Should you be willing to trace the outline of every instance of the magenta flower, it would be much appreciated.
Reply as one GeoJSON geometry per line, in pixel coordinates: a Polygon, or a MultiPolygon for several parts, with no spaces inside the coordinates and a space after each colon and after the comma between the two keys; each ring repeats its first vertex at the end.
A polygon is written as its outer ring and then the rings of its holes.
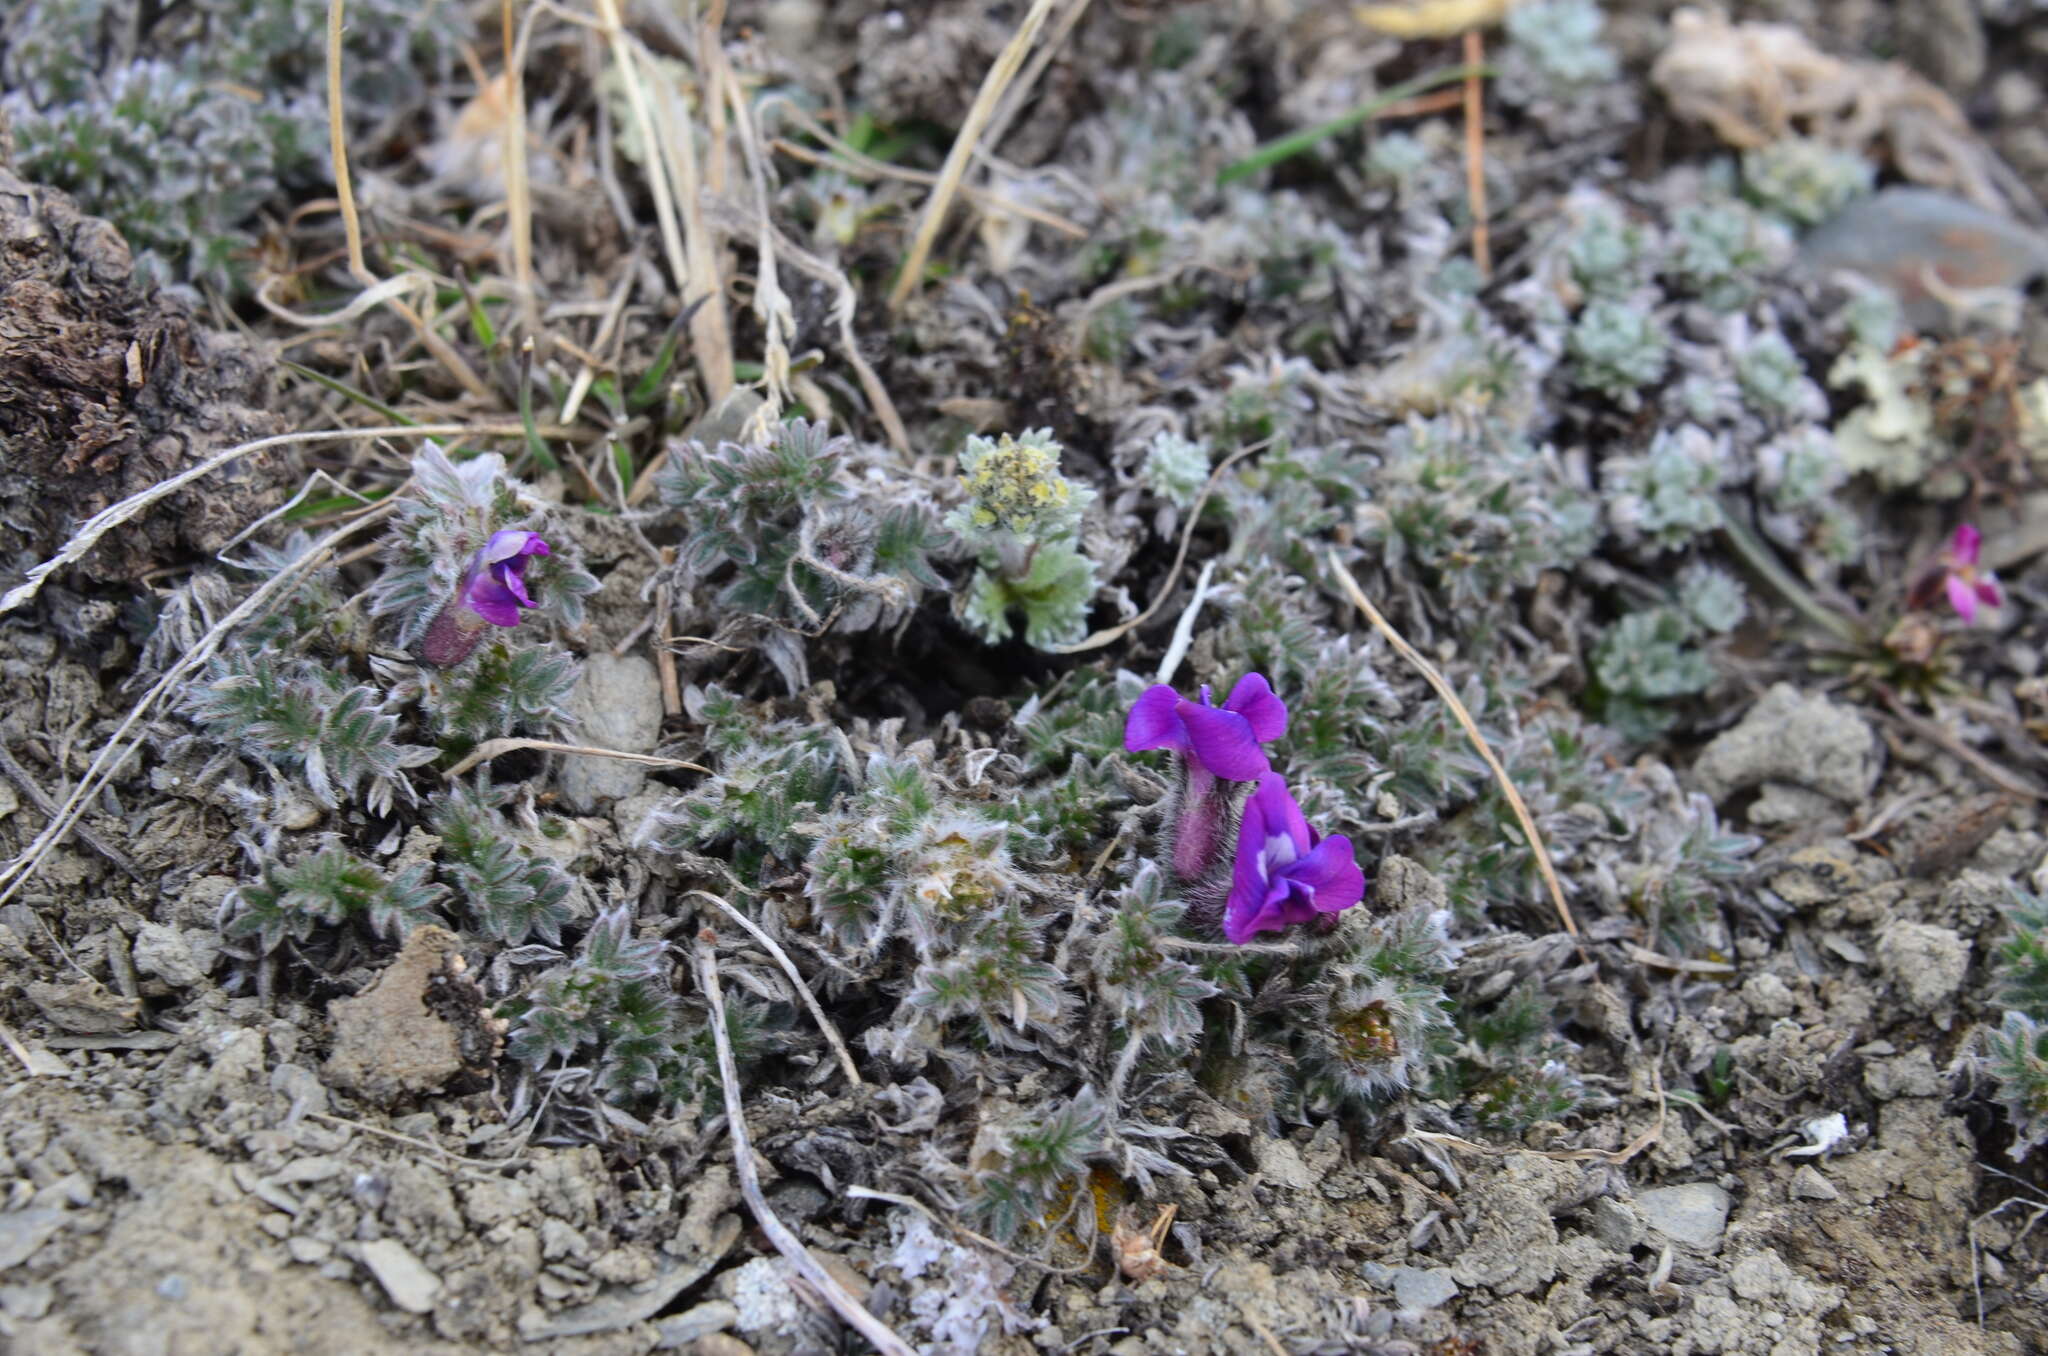
{"type": "Polygon", "coordinates": [[[468,608],[489,623],[503,628],[518,625],[520,609],[537,607],[527,591],[523,577],[528,557],[552,554],[548,544],[535,532],[513,529],[497,531],[472,558],[463,577],[459,598],[468,608]]]}
{"type": "Polygon", "coordinates": [[[1944,587],[1949,603],[1964,623],[1975,623],[1979,602],[1994,609],[2003,605],[2002,590],[1993,573],[1978,569],[1982,541],[1980,532],[1974,525],[1966,523],[1958,526],[1949,549],[1944,554],[1944,587]]]}
{"type": "Polygon", "coordinates": [[[1262,931],[1281,931],[1295,923],[1310,922],[1352,907],[1363,899],[1365,880],[1347,837],[1338,834],[1319,840],[1278,774],[1264,774],[1245,807],[1238,838],[1232,886],[1225,909],[1224,932],[1229,942],[1243,944],[1262,931]]]}
{"type": "Polygon", "coordinates": [[[1261,674],[1249,673],[1237,682],[1222,708],[1214,707],[1209,686],[1203,684],[1200,704],[1181,697],[1171,686],[1153,685],[1135,703],[1128,716],[1124,747],[1130,752],[1170,747],[1199,765],[1213,777],[1234,781],[1254,781],[1270,770],[1270,763],[1260,745],[1283,736],[1288,726],[1288,709],[1261,674]]]}
{"type": "Polygon", "coordinates": [[[1260,745],[1286,733],[1288,710],[1261,674],[1251,673],[1238,680],[1222,709],[1214,706],[1208,686],[1202,686],[1200,704],[1183,698],[1170,685],[1153,685],[1136,701],[1127,718],[1125,746],[1130,753],[1161,748],[1174,749],[1183,774],[1168,816],[1172,843],[1170,857],[1176,876],[1189,883],[1205,878],[1220,857],[1230,809],[1229,797],[1219,790],[1218,781],[1253,781],[1270,771],[1270,763],[1260,745]]]}
{"type": "Polygon", "coordinates": [[[421,644],[421,661],[442,666],[458,664],[472,653],[488,625],[509,628],[518,625],[522,610],[537,607],[526,586],[524,574],[529,558],[552,554],[549,545],[535,532],[507,528],[496,533],[469,558],[454,599],[444,606],[430,626],[421,644]]]}

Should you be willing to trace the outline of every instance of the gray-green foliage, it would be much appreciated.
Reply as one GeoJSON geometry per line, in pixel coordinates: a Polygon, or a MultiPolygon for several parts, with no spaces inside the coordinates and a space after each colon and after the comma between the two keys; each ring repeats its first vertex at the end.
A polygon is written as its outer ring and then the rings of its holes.
{"type": "Polygon", "coordinates": [[[1743,153],[1742,160],[1743,189],[1749,198],[1762,210],[1800,228],[1817,225],[1854,200],[1871,193],[1876,171],[1871,162],[1858,154],[1795,135],[1743,153]]]}
{"type": "Polygon", "coordinates": [[[1567,340],[1574,381],[1631,409],[1639,403],[1641,389],[1662,379],[1668,362],[1669,344],[1664,325],[1644,308],[1616,300],[1600,298],[1588,303],[1573,325],[1567,340]]]}
{"type": "Polygon", "coordinates": [[[1443,984],[1449,976],[1456,952],[1448,937],[1448,912],[1411,909],[1384,919],[1347,923],[1340,952],[1320,981],[1315,1021],[1301,1024],[1292,1034],[1310,1090],[1331,1098],[1361,1102],[1377,1100],[1419,1082],[1445,1053],[1451,1025],[1443,984]]]}
{"type": "Polygon", "coordinates": [[[232,643],[208,664],[204,681],[187,691],[183,710],[214,738],[282,774],[299,776],[320,803],[333,808],[362,794],[373,813],[386,813],[395,799],[413,795],[405,770],[433,760],[435,748],[402,742],[388,695],[310,658],[249,649],[232,643]]]}
{"type": "Polygon", "coordinates": [[[1139,473],[1147,487],[1180,510],[1191,509],[1210,473],[1210,451],[1205,443],[1190,440],[1171,430],[1160,430],[1148,445],[1139,473]]]}
{"type": "MultiPolygon", "coordinates": [[[[87,211],[108,217],[124,232],[146,277],[227,288],[248,272],[252,217],[280,188],[318,183],[328,172],[324,88],[325,5],[293,0],[192,0],[169,6],[135,0],[27,0],[0,21],[0,117],[12,127],[19,167],[27,176],[73,193],[87,211]]],[[[455,0],[353,0],[348,9],[345,91],[348,119],[358,128],[418,109],[421,70],[447,70],[469,28],[455,0]]]]}
{"type": "Polygon", "coordinates": [[[832,436],[823,424],[797,419],[771,429],[766,443],[677,442],[656,483],[662,502],[674,515],[683,535],[682,563],[688,578],[713,590],[718,606],[816,630],[828,626],[847,633],[895,623],[929,590],[945,587],[929,559],[945,542],[930,510],[912,497],[881,493],[865,482],[855,494],[857,445],[848,436],[832,436]]]}
{"type": "Polygon", "coordinates": [[[2005,1110],[2015,1134],[2014,1157],[2025,1156],[2048,1141],[2048,906],[2037,895],[2014,888],[2005,912],[2012,931],[1997,950],[1998,1001],[2006,1010],[1998,1027],[1981,1033],[1981,1053],[1997,1087],[1997,1099],[2005,1110]]]}
{"type": "Polygon", "coordinates": [[[1656,241],[1643,224],[1628,217],[1613,203],[1598,199],[1589,202],[1566,241],[1565,256],[1573,281],[1590,297],[1626,298],[1646,281],[1654,265],[1656,241]]]}
{"type": "Polygon", "coordinates": [[[1560,95],[1613,80],[1620,71],[1617,53],[1600,41],[1605,17],[1595,0],[1537,0],[1508,9],[1505,23],[1509,44],[1511,77],[1524,84],[1537,85],[1547,94],[1560,95]]]}
{"type": "Polygon", "coordinates": [[[484,782],[460,786],[433,798],[429,823],[440,842],[441,875],[452,885],[478,929],[495,940],[516,945],[533,936],[559,946],[562,928],[577,912],[577,893],[573,881],[554,863],[526,848],[500,810],[507,794],[484,782]]]}
{"type": "MultiPolygon", "coordinates": [[[[366,642],[366,627],[358,611],[341,595],[331,568],[304,573],[285,590],[280,602],[227,641],[205,668],[202,679],[182,691],[181,708],[216,744],[259,762],[278,775],[301,779],[318,802],[333,809],[360,797],[372,813],[385,814],[394,802],[413,798],[406,771],[433,759],[436,749],[405,740],[398,699],[364,679],[351,662],[366,642]]],[[[312,543],[298,532],[277,548],[256,547],[249,554],[254,573],[265,579],[297,566],[312,543]]]]}
{"type": "Polygon", "coordinates": [[[1807,379],[1804,365],[1783,335],[1772,329],[1748,341],[1735,355],[1735,373],[1741,390],[1751,407],[1771,419],[1781,420],[1800,413],[1824,414],[1827,407],[1817,387],[1807,379]]]}
{"type": "Polygon", "coordinates": [[[1022,1117],[1000,1128],[994,1163],[980,1173],[978,1208],[993,1236],[1007,1241],[1026,1224],[1044,1220],[1062,1200],[1078,1199],[1085,1208],[1086,1194],[1082,1187],[1089,1157],[1103,1149],[1106,1114],[1099,1095],[1085,1086],[1078,1094],[1036,1116],[1022,1117]]]}
{"type": "Polygon", "coordinates": [[[437,921],[435,910],[446,892],[428,882],[424,868],[411,865],[391,877],[338,846],[330,846],[287,865],[269,859],[262,864],[257,879],[240,884],[223,899],[221,930],[227,940],[255,940],[260,953],[271,953],[287,939],[305,943],[320,929],[360,923],[379,936],[398,936],[423,923],[437,921]]]}
{"type": "Polygon", "coordinates": [[[693,1095],[706,1074],[706,1060],[687,1043],[689,1032],[670,982],[670,961],[664,941],[634,935],[631,910],[616,907],[600,915],[586,933],[575,957],[540,976],[514,1005],[515,1020],[506,1044],[510,1056],[538,1069],[567,1064],[590,1069],[597,1087],[611,1100],[624,1102],[656,1097],[670,1105],[693,1095]]]}
{"type": "Polygon", "coordinates": [[[1626,542],[1639,540],[1660,551],[1676,549],[1719,526],[1722,514],[1716,495],[1723,476],[1724,444],[1697,426],[1686,425],[1674,430],[1659,430],[1646,452],[1612,457],[1602,466],[1602,482],[1607,492],[1609,520],[1626,542]]]}
{"type": "Polygon", "coordinates": [[[1523,982],[1486,1010],[1461,1013],[1457,1024],[1463,1041],[1456,1061],[1433,1089],[1439,1096],[1450,1092],[1471,1105],[1473,1118],[1482,1129],[1515,1135],[1538,1121],[1559,1119],[1577,1105],[1584,1095],[1583,1085],[1564,1058],[1570,1048],[1557,1036],[1555,1004],[1537,984],[1523,982]]]}
{"type": "Polygon", "coordinates": [[[1736,578],[1718,567],[1696,562],[1680,572],[1672,601],[1628,613],[1601,634],[1593,649],[1592,662],[1603,718],[1627,737],[1643,740],[1668,727],[1673,716],[1667,703],[1708,690],[1717,674],[1705,646],[1712,638],[1733,631],[1748,613],[1745,593],[1736,578]]]}
{"type": "Polygon", "coordinates": [[[1134,1051],[1148,1046],[1165,1053],[1183,1052],[1202,1031],[1202,1021],[1197,1004],[1219,991],[1191,962],[1171,950],[1170,942],[1180,931],[1186,906],[1163,896],[1164,874],[1153,861],[1140,864],[1134,880],[1117,897],[1114,911],[1093,945],[1091,961],[1099,995],[1107,1003],[1112,1020],[1134,1051]]]}
{"type": "Polygon", "coordinates": [[[1427,421],[1416,418],[1389,434],[1376,496],[1367,511],[1366,539],[1383,545],[1388,570],[1418,572],[1453,612],[1499,608],[1546,569],[1567,568],[1592,548],[1597,535],[1597,510],[1593,502],[1558,471],[1553,458],[1496,424],[1444,417],[1427,421]]]}
{"type": "Polygon", "coordinates": [[[1716,311],[1734,311],[1748,304],[1759,290],[1760,276],[1772,261],[1767,234],[1774,229],[1749,208],[1732,200],[1686,205],[1673,212],[1670,233],[1672,248],[1667,268],[1674,283],[1716,311]]]}

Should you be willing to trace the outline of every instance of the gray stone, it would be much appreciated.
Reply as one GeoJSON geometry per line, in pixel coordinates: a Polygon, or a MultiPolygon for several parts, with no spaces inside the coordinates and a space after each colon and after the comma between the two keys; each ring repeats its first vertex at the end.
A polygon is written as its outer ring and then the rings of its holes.
{"type": "Polygon", "coordinates": [[[1320,1180],[1309,1168],[1297,1147],[1290,1141],[1278,1138],[1262,1138],[1253,1148],[1260,1174],[1268,1181],[1291,1189],[1305,1191],[1314,1189],[1320,1180]]]}
{"type": "Polygon", "coordinates": [[[1799,786],[1772,781],[1764,783],[1757,798],[1746,811],[1746,819],[1751,825],[1761,827],[1802,824],[1824,819],[1836,812],[1833,801],[1824,794],[1799,786]]]}
{"type": "MultiPolygon", "coordinates": [[[[637,655],[618,657],[602,651],[589,656],[569,704],[576,721],[577,741],[623,752],[643,754],[650,752],[658,738],[663,715],[658,674],[650,660],[637,655]]],[[[586,813],[637,794],[646,783],[647,767],[619,759],[566,756],[560,778],[564,800],[575,810],[586,813]]]]}
{"type": "Polygon", "coordinates": [[[358,1256],[396,1306],[410,1313],[423,1314],[430,1312],[442,1282],[399,1241],[387,1238],[360,1245],[358,1256]]]}
{"type": "Polygon", "coordinates": [[[1930,1052],[1923,1048],[1913,1050],[1893,1059],[1872,1059],[1864,1067],[1864,1081],[1866,1089],[1875,1100],[1888,1101],[1901,1096],[1932,1097],[1941,1094],[1941,1081],[1930,1052]]]}
{"type": "Polygon", "coordinates": [[[730,1329],[738,1320],[738,1310],[733,1304],[718,1299],[697,1305],[681,1314],[662,1319],[657,1324],[657,1349],[672,1349],[686,1346],[700,1337],[730,1329]]]}
{"type": "Polygon", "coordinates": [[[191,988],[203,982],[205,973],[197,962],[192,946],[178,929],[160,924],[149,923],[141,926],[133,942],[133,959],[137,969],[144,974],[154,976],[174,988],[191,988]]]}
{"type": "Polygon", "coordinates": [[[38,1207],[0,1214],[0,1271],[8,1270],[28,1260],[64,1225],[65,1213],[63,1209],[38,1207]]]}
{"type": "Polygon", "coordinates": [[[1705,1250],[1717,1248],[1726,1224],[1732,1200],[1724,1189],[1712,1183],[1693,1183],[1638,1192],[1633,1200],[1649,1228],[1676,1242],[1705,1250]]]}
{"type": "Polygon", "coordinates": [[[1962,321],[1949,304],[1929,291],[1925,279],[1930,270],[1961,294],[1988,289],[2021,290],[2048,265],[2048,236],[1962,199],[1924,188],[1892,187],[1854,203],[1809,234],[1801,244],[1801,261],[1823,277],[1840,270],[1856,273],[1891,290],[1899,297],[1907,324],[1915,330],[1951,332],[1962,321]]]}
{"type": "Polygon", "coordinates": [[[308,1265],[316,1265],[325,1261],[332,1255],[332,1245],[322,1240],[305,1236],[294,1236],[287,1241],[287,1249],[294,1261],[308,1265]]]}
{"type": "Polygon", "coordinates": [[[1610,1196],[1603,1196],[1592,1201],[1584,1211],[1586,1228],[1591,1235],[1611,1251],[1626,1253],[1644,1241],[1645,1227],[1638,1213],[1627,1203],[1610,1196]]]}
{"type": "Polygon", "coordinates": [[[1857,714],[1818,695],[1807,695],[1782,682],[1769,689],[1738,725],[1715,738],[1694,762],[1692,774],[1699,787],[1717,802],[1733,793],[1771,781],[1794,784],[1852,805],[1865,799],[1878,776],[1880,741],[1857,714]]]}
{"type": "Polygon", "coordinates": [[[1441,1268],[1421,1268],[1402,1266],[1392,1269],[1391,1286],[1397,1305],[1403,1310],[1424,1310],[1439,1307],[1457,1296],[1459,1289],[1449,1270],[1441,1268]]]}
{"type": "Polygon", "coordinates": [[[1804,1164],[1794,1173],[1790,1186],[1790,1192],[1795,1198],[1818,1201],[1830,1201],[1839,1198],[1839,1191],[1812,1164],[1804,1164]]]}
{"type": "Polygon", "coordinates": [[[1890,981],[1903,1003],[1911,1010],[1933,1018],[1937,1025],[1946,1030],[1954,1016],[1953,1002],[1961,987],[1968,967],[1970,944],[1951,929],[1900,919],[1887,926],[1878,939],[1876,950],[1880,972],[1890,981]]]}
{"type": "Polygon", "coordinates": [[[66,984],[33,981],[24,986],[24,993],[48,1021],[63,1031],[90,1034],[107,1034],[131,1030],[135,1026],[140,1004],[135,1000],[110,991],[95,981],[86,979],[66,984]]]}
{"type": "Polygon", "coordinates": [[[32,1322],[45,1316],[54,1301],[54,1288],[46,1282],[27,1282],[0,1287],[0,1310],[13,1317],[32,1322]]]}

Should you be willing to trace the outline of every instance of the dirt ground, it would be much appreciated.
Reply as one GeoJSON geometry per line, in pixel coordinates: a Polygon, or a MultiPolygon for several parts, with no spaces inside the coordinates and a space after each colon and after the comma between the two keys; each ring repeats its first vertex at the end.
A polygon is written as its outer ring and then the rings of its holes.
{"type": "MultiPolygon", "coordinates": [[[[771,1207],[869,1310],[923,1352],[1138,1353],[2024,1353],[2048,1349],[2048,1189],[2039,1159],[2018,1159],[1973,1044],[1999,1017],[1996,967],[2012,887],[2048,894],[2048,830],[2038,801],[1985,774],[1996,741],[1956,742],[1753,636],[1670,738],[1635,747],[1648,786],[1709,793],[1719,824],[1761,837],[1710,944],[1678,956],[1628,914],[1582,907],[1578,941],[1535,909],[1461,937],[1459,992],[1497,993],[1532,976],[1556,997],[1586,1095],[1568,1115],[1496,1137],[1417,1095],[1365,1112],[1293,1117],[1186,1080],[1137,1110],[1172,1133],[1182,1167],[1139,1190],[1104,1169],[1089,1180],[1102,1227],[1175,1209],[1157,1275],[1120,1274],[1106,1238],[1044,1237],[985,1247],[915,1198],[907,1168],[963,1095],[944,1073],[903,1075],[849,1031],[870,1081],[849,1088],[818,1052],[747,1088],[743,1110],[771,1207]]],[[[409,943],[348,952],[327,972],[260,973],[222,948],[221,903],[249,874],[252,834],[370,833],[370,821],[277,793],[254,828],[234,786],[192,781],[205,756],[175,715],[158,714],[140,751],[0,913],[0,1346],[36,1356],[510,1351],[784,1356],[866,1349],[794,1275],[743,1201],[725,1115],[702,1102],[543,1119],[523,1096],[477,981],[490,960],[478,942],[422,929],[409,943]]],[[[184,572],[285,496],[310,465],[287,460],[244,472],[218,499],[173,505],[0,626],[0,855],[22,855],[137,699],[138,648],[112,620],[124,592],[184,572]]],[[[1182,349],[1040,371],[1016,329],[986,326],[937,357],[953,294],[862,333],[883,382],[920,431],[1004,400],[1017,427],[1053,423],[1079,449],[1184,357],[1196,384],[1285,347],[1285,304],[1190,310],[1182,349]]],[[[930,606],[894,654],[835,636],[812,647],[803,696],[788,697],[769,662],[693,657],[691,679],[735,673],[781,712],[846,722],[894,711],[951,757],[996,745],[1016,708],[1079,662],[980,650],[930,606]],[[917,701],[935,692],[983,703],[994,728],[917,701]]],[[[1837,52],[1894,52],[1950,92],[2004,163],[2048,196],[2039,18],[1961,0],[1912,7],[1786,0],[1744,14],[1794,23],[1837,52]]],[[[124,311],[108,324],[168,334],[221,389],[180,384],[108,443],[119,463],[71,473],[80,517],[161,476],[187,400],[212,445],[335,416],[331,396],[295,386],[262,411],[241,341],[124,311]]],[[[939,5],[915,16],[916,41],[882,47],[883,10],[857,4],[827,25],[844,83],[904,123],[954,124],[1024,5],[939,5]]],[[[615,518],[573,529],[599,587],[575,646],[590,657],[643,642],[656,566],[615,518]]],[[[634,861],[645,813],[680,780],[668,772],[562,820],[559,863],[572,874],[632,881],[652,916],[666,895],[634,861]]],[[[1316,19],[1277,3],[1247,43],[1246,82],[1298,76],[1295,98],[1256,93],[1275,133],[1349,99],[1304,53],[1316,19]]],[[[1454,815],[1387,838],[1366,907],[1380,914],[1450,899],[1454,815]]],[[[2045,632],[2026,608],[1971,661],[2001,694],[2040,666],[2045,632]]],[[[1608,31],[1640,100],[1672,6],[1623,4],[1608,31]]],[[[1078,46],[1046,78],[1079,118],[1112,82],[1078,46]]],[[[1171,559],[1172,529],[1126,544],[1120,585],[1143,601],[1171,559]]],[[[765,4],[728,27],[773,50],[814,7],[765,4]]],[[[1004,155],[1022,165],[1056,165],[1065,129],[1026,116],[1004,155]]],[[[1108,652],[1105,668],[1149,669],[1171,633],[1171,616],[1108,652]]],[[[593,251],[617,277],[659,255],[651,214],[645,238],[593,251]]],[[[7,550],[47,556],[63,533],[10,517],[7,550]]],[[[686,719],[674,715],[638,751],[699,755],[686,719]]],[[[1035,301],[1067,321],[1088,292],[1054,272],[1035,301]]],[[[2001,504],[2025,539],[2045,514],[2029,480],[2001,504]]],[[[1168,6],[1103,4],[1090,23],[1161,24],[1168,6]]],[[[977,287],[991,236],[947,243],[977,287]]],[[[1649,115],[1673,162],[1700,131],[1649,115]]],[[[1029,1080],[976,1090],[992,1109],[1034,1096],[1029,1080]]],[[[355,371],[324,339],[300,355],[326,372],[355,371]]],[[[812,334],[828,335],[824,291],[800,296],[812,334]]],[[[2039,568],[2029,557],[2005,572],[2024,601],[2039,568]]],[[[1522,637],[1550,626],[1530,589],[1522,637]]],[[[579,228],[557,221],[547,248],[567,251],[579,228]]],[[[657,316],[634,339],[650,349],[673,317],[657,316]]],[[[1609,409],[1589,441],[1630,424],[1609,409]]],[[[1609,167],[1652,154],[1634,137],[1609,167]]]]}

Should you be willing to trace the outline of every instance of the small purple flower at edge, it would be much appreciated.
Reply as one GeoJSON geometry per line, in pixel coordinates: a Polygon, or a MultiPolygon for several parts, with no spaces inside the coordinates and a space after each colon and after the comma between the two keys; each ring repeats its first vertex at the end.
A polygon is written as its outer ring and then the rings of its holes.
{"type": "Polygon", "coordinates": [[[1362,899],[1366,882],[1347,837],[1338,834],[1319,840],[1278,774],[1267,772],[1246,804],[1239,833],[1232,887],[1225,909],[1224,932],[1231,943],[1244,944],[1263,931],[1276,931],[1350,908],[1362,899]]]}
{"type": "Polygon", "coordinates": [[[1250,782],[1270,771],[1270,763],[1260,745],[1285,735],[1289,710],[1260,673],[1248,673],[1236,683],[1221,709],[1214,705],[1208,685],[1202,686],[1200,704],[1182,697],[1165,683],[1152,686],[1134,703],[1127,720],[1125,748],[1130,752],[1172,747],[1218,779],[1250,782]]]}
{"type": "Polygon", "coordinates": [[[465,572],[459,594],[467,608],[491,624],[504,628],[518,625],[521,609],[537,607],[526,589],[523,577],[528,557],[552,554],[549,546],[537,533],[509,528],[497,532],[473,556],[465,572]]]}
{"type": "Polygon", "coordinates": [[[420,660],[433,665],[449,666],[463,662],[474,650],[488,626],[515,627],[523,610],[537,607],[526,586],[524,572],[531,556],[552,554],[549,545],[535,532],[508,528],[497,532],[470,557],[454,597],[435,617],[421,643],[420,660]]]}
{"type": "Polygon", "coordinates": [[[1982,541],[1980,532],[1973,524],[1964,523],[1957,528],[1950,546],[1944,556],[1944,586],[1948,601],[1965,624],[1976,622],[1979,603],[1995,608],[2003,605],[2002,590],[1994,574],[1978,569],[1982,541]]]}

